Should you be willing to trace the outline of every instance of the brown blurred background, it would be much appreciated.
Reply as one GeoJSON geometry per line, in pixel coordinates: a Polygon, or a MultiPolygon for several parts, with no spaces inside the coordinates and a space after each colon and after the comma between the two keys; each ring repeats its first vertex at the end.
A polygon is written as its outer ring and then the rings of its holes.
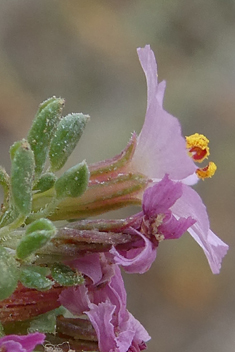
{"type": "MultiPolygon", "coordinates": [[[[180,119],[184,134],[203,133],[210,139],[211,157],[219,167],[213,179],[202,182],[196,187],[208,208],[212,229],[230,245],[230,251],[224,261],[220,276],[213,275],[200,248],[187,234],[179,240],[165,242],[160,245],[157,259],[149,272],[144,275],[125,276],[130,311],[141,321],[153,338],[149,343],[149,352],[196,352],[200,351],[231,352],[235,350],[235,291],[233,267],[234,263],[234,226],[235,116],[235,0],[170,0],[166,1],[146,0],[66,0],[43,0],[39,1],[25,0],[2,0],[0,4],[0,133],[1,163],[9,170],[8,149],[14,141],[25,136],[40,102],[53,95],[65,97],[66,101],[65,113],[81,112],[90,114],[91,119],[76,151],[68,162],[69,166],[86,158],[89,163],[116,155],[126,144],[133,130],[140,131],[144,119],[146,103],[146,88],[145,79],[137,58],[136,48],[150,43],[158,61],[160,79],[167,79],[167,87],[164,104],[166,109],[180,119]]],[[[112,215],[125,216],[131,212],[126,209],[112,215]]]]}

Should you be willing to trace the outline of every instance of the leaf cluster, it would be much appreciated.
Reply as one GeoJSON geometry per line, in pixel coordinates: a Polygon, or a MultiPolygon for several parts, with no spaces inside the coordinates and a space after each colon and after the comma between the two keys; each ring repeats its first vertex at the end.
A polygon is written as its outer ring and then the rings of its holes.
{"type": "Polygon", "coordinates": [[[16,142],[10,147],[11,167],[11,172],[9,176],[3,168],[0,168],[0,183],[4,192],[4,198],[0,214],[0,266],[2,273],[0,284],[0,300],[7,298],[13,293],[19,280],[26,287],[34,288],[38,290],[46,290],[51,288],[54,282],[67,286],[82,283],[82,278],[79,274],[68,267],[61,264],[56,264],[49,268],[33,265],[33,259],[37,251],[47,244],[56,233],[56,226],[46,218],[54,212],[59,201],[66,198],[80,197],[87,189],[89,178],[89,172],[87,164],[83,161],[66,171],[60,176],[55,175],[65,164],[78,142],[90,117],[81,113],[73,113],[62,117],[62,112],[64,105],[64,99],[52,97],[41,104],[26,138],[16,142]],[[40,199],[40,210],[34,210],[34,199],[40,199]]]}

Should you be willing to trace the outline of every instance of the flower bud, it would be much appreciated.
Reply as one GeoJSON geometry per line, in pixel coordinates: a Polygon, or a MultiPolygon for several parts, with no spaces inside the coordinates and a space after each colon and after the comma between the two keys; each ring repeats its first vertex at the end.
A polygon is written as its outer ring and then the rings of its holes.
{"type": "Polygon", "coordinates": [[[84,130],[86,124],[89,119],[89,115],[84,115],[82,113],[78,114],[70,114],[62,118],[58,126],[54,136],[51,143],[49,154],[51,164],[51,168],[54,172],[62,168],[66,162],[68,158],[76,146],[84,130]]]}

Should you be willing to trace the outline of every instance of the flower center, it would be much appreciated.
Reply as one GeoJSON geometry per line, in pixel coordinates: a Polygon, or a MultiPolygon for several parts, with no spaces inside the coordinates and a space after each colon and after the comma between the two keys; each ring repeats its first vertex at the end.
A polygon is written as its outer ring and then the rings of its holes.
{"type": "MultiPolygon", "coordinates": [[[[210,155],[208,144],[209,144],[209,141],[204,135],[196,133],[194,134],[186,137],[186,147],[188,150],[190,157],[196,162],[201,162],[205,159],[210,155]]],[[[206,167],[200,168],[197,169],[196,172],[199,178],[203,179],[208,178],[213,176],[217,168],[217,167],[214,162],[209,162],[209,163],[206,167]]]]}
{"type": "Polygon", "coordinates": [[[165,216],[164,214],[158,214],[160,215],[156,215],[158,216],[156,217],[151,225],[151,227],[153,235],[156,235],[158,232],[158,228],[162,223],[165,216]]]}
{"type": "Polygon", "coordinates": [[[165,236],[162,234],[158,232],[158,228],[163,222],[163,220],[165,216],[165,214],[158,214],[155,219],[151,218],[150,219],[145,216],[144,217],[141,226],[140,232],[150,239],[155,246],[156,246],[165,239],[165,236]]]}

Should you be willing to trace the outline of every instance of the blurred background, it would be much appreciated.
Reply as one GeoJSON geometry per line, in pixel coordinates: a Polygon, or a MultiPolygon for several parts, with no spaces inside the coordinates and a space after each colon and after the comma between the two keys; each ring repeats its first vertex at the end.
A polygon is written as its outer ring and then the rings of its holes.
{"type": "MultiPolygon", "coordinates": [[[[235,336],[234,234],[234,207],[235,189],[234,185],[235,155],[235,0],[157,0],[73,0],[61,1],[2,0],[0,4],[0,135],[1,163],[9,171],[9,160],[8,149],[13,142],[26,136],[39,103],[53,95],[65,97],[66,101],[65,114],[72,112],[90,113],[91,119],[77,149],[69,160],[69,166],[86,158],[89,163],[113,156],[124,148],[132,131],[140,132],[144,119],[146,104],[146,82],[135,51],[137,47],[150,43],[158,62],[160,80],[166,79],[167,87],[164,104],[165,108],[180,119],[184,136],[197,132],[205,134],[210,140],[211,154],[210,159],[216,162],[218,169],[213,179],[202,182],[195,187],[207,206],[212,228],[231,248],[224,261],[220,275],[213,275],[199,246],[186,233],[180,240],[161,243],[156,261],[146,275],[126,275],[125,280],[128,293],[128,306],[133,315],[140,320],[153,338],[148,344],[148,352],[194,352],[199,351],[234,352],[235,336]]],[[[128,216],[132,210],[125,209],[111,216],[128,216]]]]}

